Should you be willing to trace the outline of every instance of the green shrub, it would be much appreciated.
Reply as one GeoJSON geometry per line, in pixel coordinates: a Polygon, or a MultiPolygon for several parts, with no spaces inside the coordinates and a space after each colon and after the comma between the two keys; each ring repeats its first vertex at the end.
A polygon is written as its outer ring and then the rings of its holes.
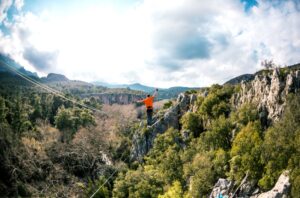
{"type": "Polygon", "coordinates": [[[163,109],[169,109],[173,104],[173,102],[171,100],[163,104],[163,109]]]}
{"type": "Polygon", "coordinates": [[[253,104],[246,103],[242,105],[242,106],[232,113],[230,117],[231,117],[232,122],[238,123],[244,125],[242,126],[246,126],[249,122],[253,122],[257,120],[258,120],[258,112],[256,106],[253,104]]]}
{"type": "Polygon", "coordinates": [[[178,181],[173,182],[173,185],[169,188],[167,192],[162,195],[159,195],[158,198],[183,198],[183,190],[180,182],[178,181]]]}
{"type": "Polygon", "coordinates": [[[163,192],[163,183],[160,176],[161,173],[152,168],[146,167],[144,169],[140,167],[138,170],[134,171],[129,171],[124,175],[125,174],[120,174],[115,182],[113,193],[113,197],[124,198],[147,197],[156,197],[163,192]]]}
{"type": "Polygon", "coordinates": [[[184,92],[187,94],[196,94],[198,92],[195,90],[188,90],[184,92]]]}
{"type": "Polygon", "coordinates": [[[190,175],[189,179],[190,179],[189,195],[192,197],[205,197],[209,196],[209,194],[214,184],[215,180],[213,169],[213,165],[210,156],[206,153],[198,153],[194,158],[191,164],[186,166],[190,168],[187,169],[187,167],[184,169],[188,170],[190,170],[190,175]]]}
{"type": "Polygon", "coordinates": [[[223,116],[220,116],[219,118],[213,121],[211,127],[205,133],[201,134],[201,139],[207,150],[216,150],[220,148],[224,149],[225,150],[229,150],[231,147],[231,137],[232,139],[231,131],[233,130],[233,126],[229,119],[227,119],[223,116]]]}
{"type": "Polygon", "coordinates": [[[230,176],[231,178],[240,182],[248,171],[250,179],[258,180],[261,176],[263,168],[260,159],[262,141],[259,122],[254,123],[250,122],[247,126],[242,129],[235,138],[233,142],[232,148],[230,152],[231,158],[230,166],[231,164],[230,176]]]}
{"type": "Polygon", "coordinates": [[[102,185],[105,183],[106,179],[105,177],[101,176],[98,180],[94,181],[89,180],[88,184],[87,185],[84,190],[86,192],[84,192],[87,197],[89,197],[95,193],[98,189],[98,192],[93,196],[96,198],[107,198],[111,197],[110,192],[108,188],[109,183],[105,184],[107,185],[102,185]]]}

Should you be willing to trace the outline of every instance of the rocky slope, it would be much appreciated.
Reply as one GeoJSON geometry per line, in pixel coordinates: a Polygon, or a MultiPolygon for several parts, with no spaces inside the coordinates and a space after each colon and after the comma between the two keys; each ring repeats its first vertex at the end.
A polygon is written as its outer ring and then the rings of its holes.
{"type": "Polygon", "coordinates": [[[268,122],[272,121],[276,121],[281,115],[283,111],[286,99],[288,94],[296,92],[300,87],[300,70],[292,70],[288,71],[284,69],[274,69],[273,71],[269,71],[265,74],[257,74],[253,80],[249,82],[241,81],[241,91],[233,97],[233,103],[238,107],[245,103],[252,103],[256,104],[261,113],[262,111],[268,119],[268,122]]]}
{"type": "Polygon", "coordinates": [[[158,117],[153,120],[157,119],[154,124],[150,128],[146,128],[142,125],[135,133],[133,139],[133,145],[131,153],[131,159],[141,161],[143,160],[144,155],[146,155],[153,145],[153,143],[157,135],[165,132],[169,128],[180,129],[180,125],[179,121],[181,117],[185,112],[189,111],[196,99],[196,95],[192,94],[190,95],[181,93],[178,97],[176,104],[164,113],[164,115],[158,117]]]}
{"type": "MultiPolygon", "coordinates": [[[[252,103],[256,104],[262,118],[262,119],[266,118],[266,125],[270,125],[270,122],[278,120],[283,113],[285,102],[289,93],[293,93],[300,89],[300,70],[289,70],[286,74],[281,74],[282,69],[275,69],[262,74],[256,74],[254,79],[251,81],[244,81],[240,82],[241,90],[231,98],[234,106],[238,107],[246,103],[252,103]]],[[[193,111],[193,104],[197,97],[197,95],[193,94],[189,95],[183,93],[178,96],[176,104],[171,108],[148,129],[139,128],[135,134],[133,141],[132,158],[135,159],[141,160],[144,155],[151,149],[153,142],[157,134],[165,132],[168,128],[172,127],[176,129],[180,129],[179,120],[184,113],[188,111],[193,111]]]]}
{"type": "MultiPolygon", "coordinates": [[[[260,119],[265,125],[266,128],[273,122],[279,120],[284,110],[289,93],[295,93],[299,91],[300,87],[300,69],[296,67],[288,68],[279,68],[256,73],[253,80],[245,81],[241,81],[239,91],[232,96],[231,100],[232,104],[235,108],[240,108],[243,104],[250,103],[255,104],[258,110],[260,119]]],[[[162,115],[157,117],[155,123],[150,127],[146,128],[142,125],[135,133],[133,139],[133,145],[131,151],[131,159],[142,162],[144,157],[152,147],[155,139],[157,135],[163,133],[170,127],[181,130],[182,135],[184,133],[179,122],[183,114],[189,111],[194,112],[197,95],[193,94],[180,94],[175,104],[162,115]]],[[[239,196],[246,197],[284,197],[288,196],[289,190],[291,185],[289,181],[289,177],[288,172],[283,172],[273,189],[267,192],[262,193],[260,189],[254,184],[247,180],[247,175],[238,187],[234,180],[233,182],[227,179],[220,179],[215,185],[210,197],[219,197],[220,192],[229,196],[238,193],[239,196]]],[[[207,96],[203,93],[203,97],[207,96]]]]}
{"type": "Polygon", "coordinates": [[[239,196],[244,197],[248,197],[252,194],[253,195],[249,198],[277,198],[288,197],[288,195],[291,185],[289,181],[289,172],[285,170],[280,176],[274,187],[274,188],[269,191],[263,193],[259,193],[259,189],[255,189],[251,194],[252,189],[250,185],[246,182],[238,187],[239,188],[234,188],[234,184],[232,181],[225,179],[222,178],[218,180],[218,181],[215,185],[210,195],[210,198],[219,198],[220,195],[224,196],[227,195],[231,197],[235,196],[237,192],[239,192],[239,196]]]}

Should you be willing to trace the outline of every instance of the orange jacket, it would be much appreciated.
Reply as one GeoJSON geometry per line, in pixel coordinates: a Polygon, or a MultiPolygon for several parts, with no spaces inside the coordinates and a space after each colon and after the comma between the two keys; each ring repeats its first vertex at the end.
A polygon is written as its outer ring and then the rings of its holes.
{"type": "Polygon", "coordinates": [[[147,109],[153,109],[153,104],[154,96],[149,96],[151,97],[148,97],[145,99],[143,101],[147,109]]]}

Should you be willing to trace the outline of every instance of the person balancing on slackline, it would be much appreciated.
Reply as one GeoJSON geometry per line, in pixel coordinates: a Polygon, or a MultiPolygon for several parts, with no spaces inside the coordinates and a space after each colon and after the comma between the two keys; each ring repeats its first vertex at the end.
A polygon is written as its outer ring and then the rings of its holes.
{"type": "Polygon", "coordinates": [[[158,90],[157,88],[152,96],[149,94],[146,96],[148,97],[142,100],[137,101],[137,102],[142,103],[144,103],[146,107],[147,117],[147,126],[151,126],[152,122],[153,108],[153,104],[154,98],[157,96],[158,90]]]}

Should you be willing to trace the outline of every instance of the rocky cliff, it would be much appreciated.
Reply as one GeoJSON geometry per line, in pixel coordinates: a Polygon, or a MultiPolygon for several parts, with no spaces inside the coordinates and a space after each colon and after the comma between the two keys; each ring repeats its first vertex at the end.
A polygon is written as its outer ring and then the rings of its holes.
{"type": "Polygon", "coordinates": [[[290,179],[289,178],[289,173],[288,171],[284,171],[280,176],[274,187],[274,188],[269,191],[263,193],[259,193],[259,188],[255,189],[244,180],[246,182],[237,187],[234,187],[234,182],[229,180],[220,178],[216,184],[215,185],[210,195],[210,198],[218,198],[221,196],[235,197],[238,191],[239,193],[239,197],[261,198],[281,198],[288,197],[289,191],[291,187],[290,179]]]}
{"type": "Polygon", "coordinates": [[[153,143],[157,135],[165,132],[169,128],[180,129],[180,124],[179,122],[182,115],[186,112],[190,110],[190,108],[196,99],[196,95],[192,94],[190,95],[181,93],[178,97],[175,105],[169,109],[160,117],[154,118],[155,122],[151,127],[146,128],[142,124],[139,129],[135,133],[133,139],[133,146],[131,152],[131,159],[141,161],[143,160],[143,156],[146,155],[153,145],[153,143]]]}
{"type": "MultiPolygon", "coordinates": [[[[238,108],[246,103],[250,103],[255,104],[259,111],[259,116],[266,119],[266,125],[278,120],[283,113],[287,99],[289,93],[294,93],[299,92],[300,86],[300,68],[296,67],[297,68],[280,68],[261,71],[253,75],[254,76],[253,80],[243,81],[236,87],[239,91],[234,94],[231,99],[233,109],[238,108]]],[[[131,159],[142,162],[144,157],[152,147],[156,136],[163,133],[170,127],[181,130],[182,135],[184,133],[181,129],[180,122],[181,117],[187,112],[195,112],[195,110],[197,95],[193,94],[180,94],[175,105],[170,108],[161,115],[158,115],[154,124],[150,127],[146,128],[141,125],[136,131],[133,137],[131,153],[131,159]]],[[[279,178],[277,183],[272,190],[264,193],[258,188],[257,183],[253,183],[252,179],[247,179],[248,173],[244,180],[240,183],[226,179],[219,179],[212,191],[210,197],[219,197],[220,192],[224,195],[232,196],[234,194],[243,197],[285,197],[288,195],[290,187],[289,177],[287,172],[284,172],[279,178]]],[[[207,97],[207,93],[203,92],[200,96],[207,97]]],[[[248,178],[252,178],[250,174],[248,178]]]]}
{"type": "Polygon", "coordinates": [[[254,80],[249,82],[241,81],[241,91],[233,97],[233,102],[236,106],[240,106],[245,103],[253,103],[257,105],[258,109],[266,115],[269,121],[273,121],[277,120],[282,114],[287,96],[289,93],[293,93],[300,89],[300,69],[290,69],[284,68],[278,69],[263,72],[256,74],[254,80]]]}
{"type": "MultiPolygon", "coordinates": [[[[231,99],[234,106],[238,107],[246,103],[252,103],[256,104],[261,116],[266,118],[266,125],[270,124],[270,122],[278,120],[283,112],[286,99],[289,93],[293,93],[300,89],[300,69],[291,69],[283,68],[281,69],[276,69],[257,73],[252,81],[242,81],[240,84],[241,87],[239,92],[233,95],[232,99],[231,99]]],[[[197,97],[195,94],[188,95],[183,93],[178,96],[176,104],[171,108],[149,128],[139,128],[136,132],[133,139],[132,158],[141,161],[143,156],[152,148],[153,141],[158,134],[165,132],[168,128],[172,127],[176,129],[180,129],[179,120],[184,113],[188,111],[193,111],[193,104],[197,97]]],[[[104,97],[104,101],[108,102],[109,100],[104,97]]],[[[128,102],[130,100],[126,98],[124,102],[128,102]]]]}

